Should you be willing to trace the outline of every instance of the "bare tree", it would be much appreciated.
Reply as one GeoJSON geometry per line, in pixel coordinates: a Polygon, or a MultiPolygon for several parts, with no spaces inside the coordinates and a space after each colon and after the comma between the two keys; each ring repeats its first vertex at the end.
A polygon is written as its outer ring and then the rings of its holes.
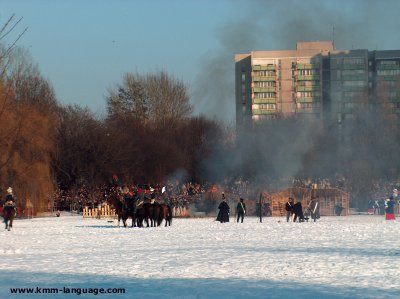
{"type": "Polygon", "coordinates": [[[23,19],[23,17],[16,19],[14,13],[3,25],[0,30],[0,79],[3,77],[7,69],[8,61],[10,55],[15,48],[18,42],[28,29],[28,26],[18,33],[16,37],[12,37],[10,43],[6,44],[5,42],[6,38],[10,36],[16,29],[23,19]]]}
{"type": "Polygon", "coordinates": [[[158,74],[151,74],[143,76],[138,74],[131,74],[129,73],[124,75],[122,85],[117,86],[115,90],[109,90],[109,95],[107,98],[109,117],[133,117],[143,122],[148,121],[152,123],[167,125],[171,126],[171,124],[181,120],[189,116],[192,110],[189,100],[187,89],[183,82],[176,79],[164,72],[158,74]]]}
{"type": "Polygon", "coordinates": [[[189,116],[192,111],[192,108],[190,104],[187,89],[183,82],[178,80],[164,72],[159,73],[161,74],[151,75],[147,75],[145,79],[145,85],[149,100],[149,117],[153,122],[162,124],[163,125],[173,122],[179,121],[189,116]]]}

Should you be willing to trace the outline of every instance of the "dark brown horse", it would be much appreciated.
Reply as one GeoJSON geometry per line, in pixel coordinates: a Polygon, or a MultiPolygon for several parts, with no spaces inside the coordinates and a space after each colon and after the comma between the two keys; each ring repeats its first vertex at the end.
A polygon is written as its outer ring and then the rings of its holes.
{"type": "Polygon", "coordinates": [[[160,216],[162,212],[161,206],[159,203],[155,202],[156,203],[145,202],[137,208],[136,216],[137,220],[137,223],[138,227],[143,227],[143,222],[146,222],[147,227],[154,227],[159,226],[162,220],[161,216],[160,216]]]}
{"type": "Polygon", "coordinates": [[[159,226],[162,222],[162,220],[165,220],[165,226],[171,226],[172,220],[172,211],[170,206],[166,204],[162,203],[164,204],[160,204],[160,210],[161,208],[158,224],[159,226]]]}
{"type": "Polygon", "coordinates": [[[107,200],[108,204],[112,205],[113,206],[118,217],[118,226],[119,228],[120,224],[121,219],[125,228],[127,225],[126,221],[128,217],[126,209],[124,209],[124,204],[120,195],[115,193],[108,196],[107,200]]]}
{"type": "Polygon", "coordinates": [[[6,228],[9,232],[10,231],[12,227],[13,221],[16,215],[15,206],[13,205],[7,205],[7,203],[6,203],[3,208],[3,216],[5,224],[5,230],[6,228]]]}
{"type": "Polygon", "coordinates": [[[137,209],[136,213],[137,223],[138,227],[143,227],[143,223],[145,220],[147,227],[149,227],[151,223],[152,228],[154,226],[154,220],[153,216],[154,212],[154,205],[148,202],[144,202],[144,203],[140,205],[137,209]],[[149,222],[150,219],[150,224],[149,222]]]}

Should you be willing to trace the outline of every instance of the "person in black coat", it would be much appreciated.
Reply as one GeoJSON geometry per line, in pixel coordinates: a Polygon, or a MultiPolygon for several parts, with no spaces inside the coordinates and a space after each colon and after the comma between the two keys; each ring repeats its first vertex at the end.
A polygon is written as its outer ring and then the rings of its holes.
{"type": "Polygon", "coordinates": [[[246,206],[243,198],[240,198],[239,203],[237,205],[237,221],[238,223],[240,218],[241,219],[241,223],[243,223],[245,212],[246,214],[246,206]]]}
{"type": "Polygon", "coordinates": [[[307,218],[305,218],[303,212],[301,201],[297,201],[293,206],[293,215],[294,213],[293,221],[294,223],[298,219],[299,222],[304,222],[304,221],[309,219],[307,218]]]}
{"type": "Polygon", "coordinates": [[[222,223],[229,222],[229,212],[230,208],[226,201],[226,199],[224,193],[222,193],[222,202],[218,205],[219,212],[216,220],[221,222],[222,223]]]}
{"type": "Polygon", "coordinates": [[[293,198],[289,197],[289,198],[285,205],[285,209],[287,214],[286,213],[287,222],[289,222],[289,220],[293,213],[293,204],[294,206],[293,198]]]}

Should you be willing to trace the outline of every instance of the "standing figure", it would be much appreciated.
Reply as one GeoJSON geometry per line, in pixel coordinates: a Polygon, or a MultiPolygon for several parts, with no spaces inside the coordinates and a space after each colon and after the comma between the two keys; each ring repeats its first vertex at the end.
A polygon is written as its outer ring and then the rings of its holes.
{"type": "Polygon", "coordinates": [[[367,214],[369,215],[373,215],[374,213],[374,203],[375,203],[371,198],[368,202],[368,207],[367,214]]]}
{"type": "Polygon", "coordinates": [[[240,198],[239,203],[237,205],[237,221],[238,223],[240,218],[241,219],[241,223],[243,223],[244,218],[246,211],[246,206],[243,198],[240,198]]]}
{"type": "Polygon", "coordinates": [[[16,215],[16,206],[11,187],[7,188],[8,193],[5,199],[5,201],[3,207],[3,215],[5,226],[5,230],[6,228],[9,232],[10,231],[12,227],[13,221],[16,215]]]}
{"type": "Polygon", "coordinates": [[[230,208],[226,201],[225,195],[226,194],[222,193],[222,202],[218,205],[219,212],[216,220],[221,222],[222,223],[229,222],[229,212],[230,208]]]}
{"type": "Polygon", "coordinates": [[[384,215],[385,213],[385,200],[382,198],[381,198],[378,203],[379,203],[379,215],[384,215]]]}
{"type": "Polygon", "coordinates": [[[316,222],[316,219],[319,218],[320,218],[319,211],[319,203],[314,195],[313,197],[312,195],[311,200],[308,206],[308,207],[310,214],[311,218],[316,222]]]}
{"type": "Polygon", "coordinates": [[[379,213],[379,204],[378,200],[375,200],[374,203],[374,215],[380,214],[379,213]]]}
{"type": "Polygon", "coordinates": [[[335,214],[336,216],[340,216],[343,209],[342,204],[339,204],[339,203],[335,205],[335,214]]]}
{"type": "Polygon", "coordinates": [[[293,222],[296,222],[297,218],[299,222],[304,222],[306,219],[308,222],[308,218],[305,218],[303,212],[302,207],[301,200],[300,200],[294,204],[293,207],[293,214],[294,214],[293,218],[293,222]]]}
{"type": "Polygon", "coordinates": [[[293,198],[289,197],[289,198],[285,205],[286,215],[287,222],[289,222],[289,220],[293,213],[293,208],[294,202],[293,198]]]}
{"type": "Polygon", "coordinates": [[[395,202],[394,198],[392,195],[386,203],[386,207],[385,212],[386,210],[386,215],[385,219],[388,220],[395,220],[394,208],[395,202]]]}

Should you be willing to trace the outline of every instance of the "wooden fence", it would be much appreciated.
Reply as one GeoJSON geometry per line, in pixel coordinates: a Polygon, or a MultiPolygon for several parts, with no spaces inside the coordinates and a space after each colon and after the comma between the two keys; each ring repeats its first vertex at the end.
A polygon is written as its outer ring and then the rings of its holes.
{"type": "Polygon", "coordinates": [[[113,219],[118,217],[115,212],[115,209],[111,208],[108,204],[104,204],[96,208],[92,209],[86,206],[84,207],[83,212],[83,218],[95,218],[99,219],[104,218],[109,219],[113,219]]]}
{"type": "Polygon", "coordinates": [[[301,201],[304,213],[305,212],[310,202],[312,196],[316,196],[320,207],[320,215],[325,216],[334,216],[336,206],[342,206],[341,216],[347,216],[349,209],[349,194],[339,189],[334,188],[328,189],[321,189],[299,188],[288,188],[280,192],[272,194],[270,197],[272,210],[272,216],[286,216],[285,205],[289,197],[293,198],[295,203],[301,201]]]}

